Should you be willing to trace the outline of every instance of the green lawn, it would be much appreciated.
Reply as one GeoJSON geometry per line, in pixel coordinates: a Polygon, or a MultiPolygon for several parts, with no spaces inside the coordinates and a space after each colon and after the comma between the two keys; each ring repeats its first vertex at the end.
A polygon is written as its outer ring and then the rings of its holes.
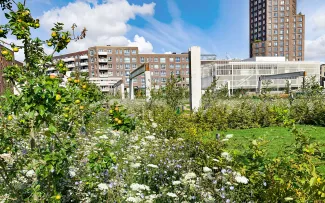
{"type": "MultiPolygon", "coordinates": [[[[233,134],[233,138],[228,141],[229,145],[229,149],[240,149],[239,145],[240,146],[247,145],[253,140],[258,138],[262,138],[270,142],[265,147],[268,153],[267,156],[271,157],[275,157],[285,153],[285,147],[294,144],[294,137],[291,133],[289,129],[282,127],[269,127],[267,128],[250,129],[238,130],[229,130],[225,132],[218,132],[219,133],[225,135],[229,134],[233,134]]],[[[306,126],[300,125],[296,127],[300,130],[302,130],[306,133],[310,135],[317,141],[325,145],[325,127],[306,126]]],[[[217,132],[211,132],[204,137],[204,139],[215,139],[215,135],[217,132]]],[[[320,168],[320,170],[325,173],[325,166],[320,168]]],[[[325,147],[322,147],[322,150],[325,151],[325,147]]]]}

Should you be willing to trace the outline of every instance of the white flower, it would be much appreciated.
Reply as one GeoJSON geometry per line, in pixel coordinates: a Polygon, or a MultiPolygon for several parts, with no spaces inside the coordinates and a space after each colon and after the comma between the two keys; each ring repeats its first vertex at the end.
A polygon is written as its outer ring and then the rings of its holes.
{"type": "Polygon", "coordinates": [[[72,177],[72,178],[76,176],[76,175],[75,171],[71,170],[69,172],[70,177],[72,177]]]}
{"type": "Polygon", "coordinates": [[[98,189],[102,191],[104,191],[108,190],[108,185],[104,183],[100,183],[98,186],[98,189]]]}
{"type": "Polygon", "coordinates": [[[228,136],[227,134],[225,138],[227,139],[231,139],[233,136],[233,134],[228,134],[228,136]]]}
{"type": "Polygon", "coordinates": [[[175,198],[178,197],[175,193],[169,193],[171,192],[167,193],[167,196],[175,198]]]}
{"type": "Polygon", "coordinates": [[[216,162],[221,162],[217,159],[211,159],[216,162]]]}
{"type": "Polygon", "coordinates": [[[238,175],[234,177],[236,178],[235,179],[237,183],[240,183],[247,184],[249,180],[245,177],[243,176],[238,175]]]}
{"type": "Polygon", "coordinates": [[[98,138],[102,139],[106,139],[105,140],[109,138],[105,135],[103,135],[98,138]]]}
{"type": "Polygon", "coordinates": [[[155,136],[146,136],[145,139],[150,140],[152,140],[156,139],[155,136]]]}
{"type": "Polygon", "coordinates": [[[285,201],[290,201],[295,200],[291,197],[287,197],[286,196],[285,201]]]}
{"type": "Polygon", "coordinates": [[[149,164],[146,166],[153,168],[158,168],[158,166],[153,164],[149,164]]]}
{"type": "Polygon", "coordinates": [[[220,141],[225,142],[229,141],[229,139],[228,139],[224,139],[220,141]]]}
{"type": "Polygon", "coordinates": [[[184,141],[184,139],[182,138],[177,138],[177,141],[184,141]]]}
{"type": "Polygon", "coordinates": [[[222,152],[221,155],[221,157],[225,158],[227,161],[231,161],[232,159],[228,152],[222,152]]]}
{"type": "Polygon", "coordinates": [[[132,202],[137,203],[141,201],[142,200],[138,197],[129,197],[125,200],[128,202],[132,202]]]}
{"type": "Polygon", "coordinates": [[[196,178],[196,174],[192,172],[185,174],[185,178],[184,176],[185,180],[193,179],[196,178]]]}
{"type": "Polygon", "coordinates": [[[154,123],[152,123],[152,128],[157,128],[158,127],[157,123],[152,122],[154,123]]]}
{"type": "Polygon", "coordinates": [[[208,173],[213,172],[211,171],[213,170],[208,167],[203,167],[203,171],[204,173],[208,173]]]}
{"type": "Polygon", "coordinates": [[[145,190],[149,191],[150,190],[149,186],[136,183],[132,183],[134,184],[131,184],[130,188],[134,191],[140,191],[145,190]]]}
{"type": "Polygon", "coordinates": [[[181,181],[174,181],[173,180],[172,185],[177,185],[181,184],[181,181]]]}
{"type": "Polygon", "coordinates": [[[35,174],[34,170],[29,170],[28,172],[27,170],[26,176],[29,177],[33,177],[35,174]]]}
{"type": "Polygon", "coordinates": [[[130,167],[134,168],[138,168],[142,165],[139,163],[134,163],[130,165],[132,166],[130,167]]]}

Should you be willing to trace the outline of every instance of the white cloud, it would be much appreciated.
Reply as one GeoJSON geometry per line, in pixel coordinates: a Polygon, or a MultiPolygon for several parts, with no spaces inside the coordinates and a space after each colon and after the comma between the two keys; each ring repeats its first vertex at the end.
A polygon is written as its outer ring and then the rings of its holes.
{"type": "Polygon", "coordinates": [[[305,54],[306,55],[305,58],[309,60],[320,60],[324,61],[325,59],[325,35],[321,35],[323,36],[316,38],[318,39],[312,40],[307,40],[305,41],[305,45],[306,49],[305,54]]]}
{"type": "Polygon", "coordinates": [[[134,42],[133,42],[129,40],[128,42],[128,46],[134,46],[139,47],[139,52],[142,53],[152,53],[153,48],[152,44],[148,41],[146,41],[144,37],[140,37],[139,35],[135,35],[134,40],[134,42]]]}
{"type": "Polygon", "coordinates": [[[49,31],[53,26],[55,22],[64,22],[64,29],[71,30],[70,26],[74,23],[78,24],[77,31],[80,32],[85,26],[88,30],[86,38],[77,42],[73,42],[69,44],[68,49],[69,52],[85,50],[89,47],[99,45],[107,45],[132,46],[136,45],[139,46],[139,50],[147,53],[151,53],[153,48],[151,43],[147,41],[142,37],[135,35],[133,42],[127,39],[125,36],[130,29],[128,22],[130,19],[134,19],[138,16],[152,16],[154,13],[155,3],[145,4],[139,5],[129,4],[127,0],[107,0],[100,4],[95,0],[86,0],[82,1],[77,1],[60,8],[55,8],[44,13],[40,18],[41,27],[49,31]]]}

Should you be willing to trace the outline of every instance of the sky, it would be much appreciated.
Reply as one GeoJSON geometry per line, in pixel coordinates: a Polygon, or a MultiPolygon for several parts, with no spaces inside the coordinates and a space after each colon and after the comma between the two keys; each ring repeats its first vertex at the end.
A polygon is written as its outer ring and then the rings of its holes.
{"type": "MultiPolygon", "coordinates": [[[[38,36],[44,40],[50,37],[50,30],[55,22],[61,22],[65,23],[65,29],[69,30],[72,24],[76,23],[80,31],[84,26],[88,30],[86,39],[76,42],[72,42],[63,53],[85,50],[89,47],[99,45],[138,46],[141,53],[153,53],[186,52],[192,46],[200,46],[203,54],[216,54],[218,58],[249,58],[249,0],[27,0],[27,5],[31,10],[32,15],[40,19],[41,28],[33,32],[33,36],[38,36]]],[[[306,41],[305,60],[325,61],[325,0],[298,0],[298,11],[306,15],[306,41]]],[[[0,15],[0,23],[5,23],[4,15],[0,15]]],[[[17,53],[18,60],[22,58],[22,53],[17,53]]],[[[9,41],[15,42],[15,39],[9,37],[9,41]]],[[[47,46],[46,51],[51,51],[47,46]]]]}

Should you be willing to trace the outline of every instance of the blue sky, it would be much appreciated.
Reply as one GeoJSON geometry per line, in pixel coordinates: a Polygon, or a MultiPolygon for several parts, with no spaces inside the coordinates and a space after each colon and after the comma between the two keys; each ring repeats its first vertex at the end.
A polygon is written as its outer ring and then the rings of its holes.
{"type": "MultiPolygon", "coordinates": [[[[42,29],[35,33],[45,39],[54,21],[62,21],[68,24],[77,23],[81,27],[86,26],[90,33],[87,40],[69,46],[68,51],[76,51],[84,49],[90,46],[111,44],[120,45],[139,46],[141,52],[153,52],[157,53],[172,52],[186,52],[190,46],[201,46],[203,53],[214,53],[220,58],[226,58],[226,53],[233,58],[247,58],[249,53],[248,36],[249,31],[248,12],[249,0],[133,0],[27,0],[34,16],[40,16],[42,29]]],[[[324,12],[325,6],[325,0],[298,0],[298,10],[306,14],[306,60],[325,60],[325,16],[324,12]]],[[[67,25],[67,29],[71,26],[67,25]]]]}

